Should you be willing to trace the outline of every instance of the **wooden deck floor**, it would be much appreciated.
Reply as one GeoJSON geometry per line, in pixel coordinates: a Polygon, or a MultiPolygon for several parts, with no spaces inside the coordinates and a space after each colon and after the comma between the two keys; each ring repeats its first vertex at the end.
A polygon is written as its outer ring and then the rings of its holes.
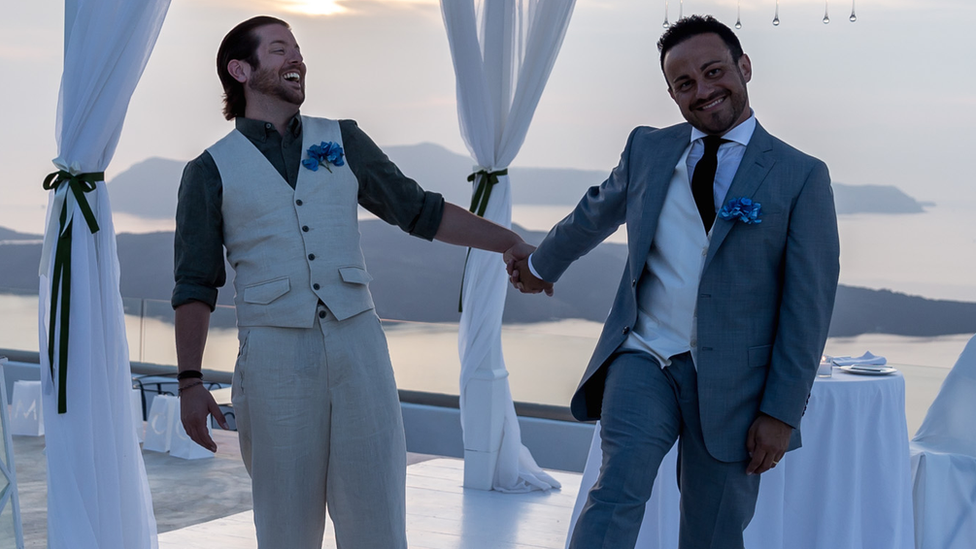
{"type": "MultiPolygon", "coordinates": [[[[409,466],[407,472],[407,536],[410,549],[563,549],[581,475],[575,473],[549,472],[564,485],[561,490],[523,494],[508,494],[463,489],[463,462],[455,459],[434,459],[409,466]]],[[[215,520],[160,534],[159,549],[257,549],[251,511],[246,511],[215,520]]],[[[327,523],[323,549],[336,549],[331,523],[327,523]]]]}

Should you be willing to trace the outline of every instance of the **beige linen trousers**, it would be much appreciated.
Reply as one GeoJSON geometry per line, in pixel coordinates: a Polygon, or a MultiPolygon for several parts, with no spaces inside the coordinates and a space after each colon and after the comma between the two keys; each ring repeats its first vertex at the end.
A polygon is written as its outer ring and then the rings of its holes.
{"type": "Polygon", "coordinates": [[[245,327],[240,329],[240,353],[235,370],[232,393],[243,459],[252,479],[255,524],[259,549],[320,549],[323,540],[326,508],[334,524],[337,546],[341,549],[405,549],[405,482],[406,454],[401,412],[385,335],[373,309],[339,322],[320,302],[314,328],[245,327]]]}

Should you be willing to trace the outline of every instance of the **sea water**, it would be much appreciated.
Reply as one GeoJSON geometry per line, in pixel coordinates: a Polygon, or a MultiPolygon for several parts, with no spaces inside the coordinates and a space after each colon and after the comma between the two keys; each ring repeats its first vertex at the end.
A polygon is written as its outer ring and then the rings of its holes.
{"type": "MultiPolygon", "coordinates": [[[[842,284],[897,291],[932,298],[976,302],[976,218],[965,204],[932,207],[920,214],[865,214],[840,216],[842,284]]],[[[600,323],[572,319],[555,322],[505,326],[502,333],[502,342],[512,393],[515,400],[563,406],[567,405],[599,336],[600,323]]],[[[884,356],[906,375],[909,426],[912,433],[971,334],[921,338],[868,333],[857,337],[829,339],[825,353],[832,356],[859,355],[866,351],[884,356]]],[[[460,368],[457,343],[457,325],[388,321],[384,322],[399,387],[411,390],[457,394],[460,368]]],[[[146,301],[143,305],[127,306],[126,324],[131,360],[161,364],[176,364],[173,328],[168,303],[146,301]]],[[[37,351],[37,296],[0,294],[0,348],[37,351]]],[[[236,329],[215,327],[210,330],[204,362],[207,369],[232,372],[237,353],[236,329]]],[[[545,230],[572,210],[570,206],[515,206],[513,220],[529,230],[545,230]]],[[[140,220],[129,216],[116,216],[117,232],[142,232],[167,229],[165,222],[140,220]]],[[[625,232],[619,231],[609,240],[625,243],[625,232]]]]}

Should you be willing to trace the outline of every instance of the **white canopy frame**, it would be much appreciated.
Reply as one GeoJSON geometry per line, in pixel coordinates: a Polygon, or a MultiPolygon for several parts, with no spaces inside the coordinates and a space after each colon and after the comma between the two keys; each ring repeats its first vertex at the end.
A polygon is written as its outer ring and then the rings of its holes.
{"type": "MultiPolygon", "coordinates": [[[[476,5],[474,0],[441,0],[456,75],[459,119],[463,139],[476,163],[473,211],[503,226],[510,227],[512,204],[507,168],[520,149],[562,43],[576,0],[484,0],[476,5]]],[[[501,323],[507,284],[505,268],[497,254],[472,249],[468,258],[462,288],[463,311],[459,329],[459,351],[461,359],[460,397],[465,453],[465,487],[517,492],[559,487],[559,483],[541,470],[522,443],[501,348],[501,323]]]]}

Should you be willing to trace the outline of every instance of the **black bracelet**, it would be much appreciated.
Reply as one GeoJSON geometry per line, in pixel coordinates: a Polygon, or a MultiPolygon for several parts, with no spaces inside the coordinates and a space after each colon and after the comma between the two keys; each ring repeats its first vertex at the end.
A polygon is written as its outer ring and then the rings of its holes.
{"type": "Polygon", "coordinates": [[[203,375],[202,371],[198,370],[185,370],[178,373],[177,380],[180,381],[186,379],[202,379],[203,375]]]}

